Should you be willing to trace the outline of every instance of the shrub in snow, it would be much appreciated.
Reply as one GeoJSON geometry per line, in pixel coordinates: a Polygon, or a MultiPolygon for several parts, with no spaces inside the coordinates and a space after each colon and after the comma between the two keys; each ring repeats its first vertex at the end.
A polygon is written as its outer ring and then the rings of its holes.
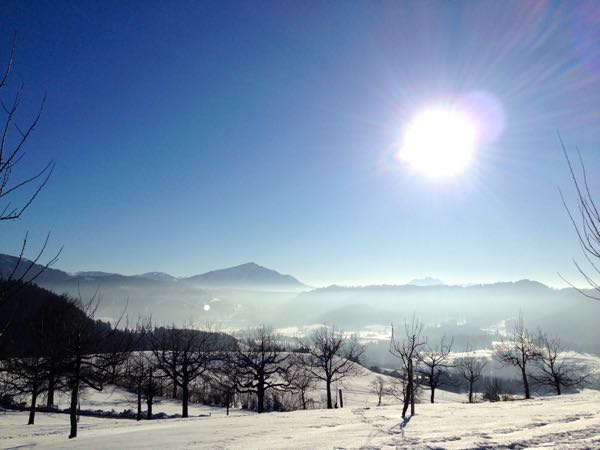
{"type": "Polygon", "coordinates": [[[0,407],[12,409],[16,409],[20,407],[20,406],[24,407],[25,403],[16,401],[13,395],[7,393],[0,395],[0,407]]]}
{"type": "Polygon", "coordinates": [[[506,393],[502,382],[499,378],[495,377],[491,377],[486,384],[483,394],[483,399],[487,401],[494,402],[499,401],[503,398],[501,396],[506,393]]]}

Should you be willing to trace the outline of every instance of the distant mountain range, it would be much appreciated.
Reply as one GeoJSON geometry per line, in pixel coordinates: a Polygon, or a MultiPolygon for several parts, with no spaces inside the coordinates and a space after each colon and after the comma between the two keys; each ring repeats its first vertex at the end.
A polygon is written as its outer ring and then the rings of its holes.
{"type": "Polygon", "coordinates": [[[229,268],[211,271],[203,274],[190,277],[186,280],[205,286],[217,287],[234,285],[242,287],[261,286],[284,286],[301,288],[306,286],[290,275],[281,274],[276,271],[260,266],[254,263],[247,263],[241,265],[229,268]]]}
{"type": "Polygon", "coordinates": [[[428,277],[423,277],[425,278],[420,278],[411,280],[408,284],[410,285],[417,286],[435,286],[444,285],[444,283],[440,280],[436,278],[428,277]]]}
{"type": "MultiPolygon", "coordinates": [[[[433,278],[414,280],[409,284],[354,287],[342,286],[311,288],[290,275],[285,275],[253,263],[240,265],[179,279],[161,271],[129,276],[105,272],[89,271],[72,274],[52,268],[46,270],[36,279],[36,283],[59,294],[65,293],[85,301],[99,295],[102,299],[97,315],[102,318],[118,318],[125,309],[129,318],[150,317],[158,324],[211,322],[233,328],[242,328],[262,323],[278,327],[290,327],[319,324],[334,324],[346,330],[370,330],[372,326],[389,326],[391,322],[398,324],[414,315],[425,323],[429,339],[445,333],[465,342],[488,344],[511,325],[521,311],[533,331],[539,327],[564,340],[571,348],[600,354],[600,328],[597,324],[600,303],[586,298],[572,288],[554,289],[540,283],[528,280],[464,286],[448,286],[433,278]]],[[[13,271],[17,260],[14,256],[0,254],[0,277],[5,277],[13,271]]],[[[25,261],[16,274],[22,273],[28,265],[25,261]]],[[[42,266],[35,266],[32,273],[39,271],[42,266]]]]}
{"type": "Polygon", "coordinates": [[[175,277],[167,273],[161,272],[148,272],[137,276],[139,277],[159,281],[176,281],[178,277],[175,277]]]}
{"type": "MultiPolygon", "coordinates": [[[[292,276],[275,271],[251,262],[233,267],[216,270],[194,276],[178,278],[163,272],[152,272],[129,276],[113,273],[98,271],[83,271],[72,274],[53,268],[45,269],[36,280],[41,285],[58,284],[95,281],[103,284],[107,282],[130,282],[136,284],[145,282],[190,283],[198,286],[216,288],[237,288],[250,289],[254,288],[279,289],[289,289],[294,290],[305,289],[307,286],[292,276]]],[[[0,278],[5,278],[13,272],[18,262],[18,258],[10,255],[0,254],[0,278]]],[[[25,259],[20,262],[15,275],[20,276],[32,263],[25,259]]],[[[34,265],[29,272],[29,276],[39,272],[44,268],[40,265],[34,265]]]]}

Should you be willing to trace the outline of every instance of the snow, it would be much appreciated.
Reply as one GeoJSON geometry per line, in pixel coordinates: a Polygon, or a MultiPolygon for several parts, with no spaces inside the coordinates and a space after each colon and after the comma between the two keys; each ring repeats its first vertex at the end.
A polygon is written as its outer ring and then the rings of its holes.
{"type": "MultiPolygon", "coordinates": [[[[80,406],[82,410],[99,410],[121,412],[126,409],[131,409],[136,410],[137,397],[123,389],[113,386],[108,386],[102,391],[98,391],[87,389],[85,393],[80,400],[80,406]]],[[[182,410],[180,401],[166,398],[162,398],[153,403],[153,414],[162,413],[170,415],[181,414],[182,410]]],[[[226,411],[224,408],[204,405],[193,403],[189,403],[189,410],[188,412],[190,416],[213,415],[225,415],[226,411]]],[[[58,407],[65,409],[69,407],[69,395],[61,395],[58,399],[58,407]]],[[[250,414],[249,412],[238,410],[231,410],[229,414],[250,414]]],[[[146,406],[144,402],[143,406],[145,411],[146,406]]]]}
{"type": "MultiPolygon", "coordinates": [[[[397,401],[384,397],[384,406],[376,407],[376,395],[370,392],[369,383],[379,375],[364,370],[344,385],[344,409],[316,410],[258,414],[235,410],[227,417],[223,409],[190,404],[190,414],[198,416],[185,419],[170,419],[138,422],[125,419],[104,419],[80,416],[79,437],[68,441],[68,416],[64,414],[36,413],[36,425],[27,426],[27,412],[0,411],[0,447],[73,448],[290,448],[310,449],[319,448],[408,448],[412,449],[439,448],[459,449],[470,448],[600,448],[600,392],[591,390],[578,394],[504,402],[468,404],[465,396],[439,391],[439,402],[416,404],[416,414],[407,424],[403,438],[401,428],[401,408],[397,401]]],[[[124,390],[115,388],[100,392],[90,392],[82,401],[82,408],[96,408],[121,410],[132,407],[124,390]]],[[[181,406],[175,401],[164,400],[154,408],[156,412],[178,413],[181,406]]]]}

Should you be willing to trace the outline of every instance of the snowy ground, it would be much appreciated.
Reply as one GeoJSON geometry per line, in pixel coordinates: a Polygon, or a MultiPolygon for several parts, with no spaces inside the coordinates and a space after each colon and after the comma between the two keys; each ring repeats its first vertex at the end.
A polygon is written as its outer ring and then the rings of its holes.
{"type": "Polygon", "coordinates": [[[234,415],[226,418],[223,414],[185,419],[173,419],[144,422],[81,417],[79,438],[70,441],[66,439],[68,425],[63,414],[39,414],[36,426],[25,426],[26,413],[4,412],[0,417],[0,447],[7,448],[184,448],[385,448],[393,447],[417,449],[446,448],[600,448],[600,393],[593,390],[580,394],[523,401],[471,404],[449,402],[437,404],[417,404],[417,415],[408,423],[404,438],[399,427],[401,411],[398,405],[377,407],[369,406],[352,406],[334,410],[316,410],[279,413],[234,415]]]}
{"type": "MultiPolygon", "coordinates": [[[[0,411],[0,448],[212,448],[409,448],[413,449],[470,448],[600,448],[600,391],[587,391],[581,394],[530,400],[494,403],[466,404],[464,395],[438,391],[438,404],[417,404],[417,415],[406,425],[404,438],[401,432],[401,409],[396,399],[384,397],[384,406],[376,407],[377,399],[369,385],[378,375],[365,369],[345,383],[335,386],[344,390],[344,409],[316,410],[260,414],[234,410],[228,418],[224,409],[190,404],[190,414],[197,417],[136,422],[128,419],[104,419],[81,416],[79,427],[79,438],[68,441],[68,416],[64,414],[37,413],[35,426],[27,426],[27,412],[0,411]]],[[[81,401],[82,409],[122,410],[133,407],[130,396],[120,388],[109,388],[102,392],[88,392],[81,401]]],[[[180,404],[172,400],[163,400],[154,407],[156,412],[180,413],[180,404]]],[[[324,391],[320,387],[311,394],[316,398],[323,397],[324,391]]]]}
{"type": "MultiPolygon", "coordinates": [[[[135,411],[137,408],[135,395],[127,392],[126,390],[113,386],[107,386],[104,390],[100,392],[88,389],[81,399],[80,404],[82,410],[98,410],[109,411],[113,410],[118,413],[122,412],[126,409],[131,409],[135,411]]],[[[182,414],[181,402],[177,400],[167,399],[157,399],[153,405],[153,414],[164,413],[169,415],[182,414]]],[[[215,407],[193,403],[189,403],[189,416],[202,416],[225,415],[226,409],[219,407],[215,407]]],[[[63,395],[59,397],[58,405],[61,409],[65,409],[69,407],[69,399],[68,395],[63,395]]],[[[239,410],[231,410],[229,414],[252,414],[250,412],[239,410]]],[[[68,416],[63,419],[68,421],[68,416]]],[[[143,406],[145,411],[145,403],[143,406]]]]}

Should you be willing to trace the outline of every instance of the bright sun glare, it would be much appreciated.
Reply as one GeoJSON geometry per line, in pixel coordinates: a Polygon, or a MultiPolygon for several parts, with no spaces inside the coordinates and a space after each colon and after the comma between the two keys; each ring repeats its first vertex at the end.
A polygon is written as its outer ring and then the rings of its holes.
{"type": "Polygon", "coordinates": [[[466,115],[450,110],[431,110],[418,115],[409,125],[404,138],[403,145],[397,156],[417,170],[435,178],[454,175],[463,171],[469,163],[474,152],[476,137],[476,128],[466,115]]]}

